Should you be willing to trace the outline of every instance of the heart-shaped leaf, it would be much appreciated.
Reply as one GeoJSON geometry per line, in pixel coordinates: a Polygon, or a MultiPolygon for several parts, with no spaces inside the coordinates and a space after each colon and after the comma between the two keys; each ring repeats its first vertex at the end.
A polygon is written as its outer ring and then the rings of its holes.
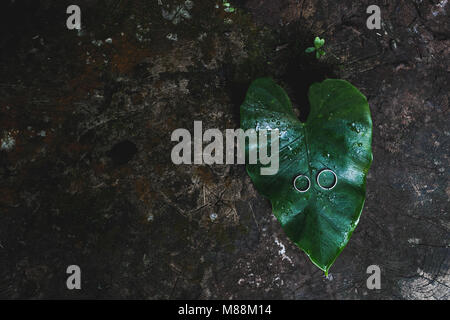
{"type": "MultiPolygon", "coordinates": [[[[278,218],[288,237],[310,257],[311,261],[327,274],[330,267],[346,245],[359,220],[365,199],[365,190],[366,176],[372,161],[371,141],[372,137],[372,124],[369,107],[365,96],[347,81],[330,79],[312,85],[309,90],[310,113],[305,123],[300,122],[294,113],[288,96],[272,79],[264,78],[253,81],[247,93],[246,98],[241,107],[241,128],[245,130],[278,129],[280,133],[279,148],[279,171],[274,175],[260,175],[261,164],[247,164],[247,171],[259,193],[270,199],[274,215],[278,218]],[[294,179],[300,175],[306,176],[310,179],[309,189],[302,193],[308,186],[308,178],[302,177],[296,181],[297,190],[294,186],[294,179]],[[318,177],[319,173],[326,168],[333,172],[326,171],[318,177]]],[[[247,152],[253,148],[261,148],[257,141],[255,146],[250,143],[246,147],[247,152]]]]}

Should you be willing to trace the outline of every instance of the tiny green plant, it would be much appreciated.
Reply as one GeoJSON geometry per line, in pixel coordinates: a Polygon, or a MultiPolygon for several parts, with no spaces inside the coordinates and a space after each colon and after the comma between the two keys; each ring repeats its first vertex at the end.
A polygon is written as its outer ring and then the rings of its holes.
{"type": "Polygon", "coordinates": [[[316,52],[316,58],[319,59],[326,54],[322,47],[323,47],[325,43],[325,39],[321,39],[320,37],[316,37],[314,41],[314,47],[310,47],[305,50],[306,53],[311,53],[316,52]]]}
{"type": "Polygon", "coordinates": [[[229,2],[225,0],[223,0],[223,6],[225,7],[224,10],[226,12],[231,13],[235,12],[235,8],[233,8],[229,2]]]}

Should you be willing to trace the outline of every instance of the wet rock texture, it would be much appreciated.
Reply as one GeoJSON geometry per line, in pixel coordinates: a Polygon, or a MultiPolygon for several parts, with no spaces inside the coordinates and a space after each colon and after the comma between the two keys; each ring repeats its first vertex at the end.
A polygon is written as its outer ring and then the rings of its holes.
{"type": "Polygon", "coordinates": [[[368,30],[366,8],[373,3],[365,1],[267,0],[230,1],[236,12],[226,12],[221,1],[198,0],[190,1],[78,1],[82,11],[82,31],[65,29],[67,1],[22,1],[5,1],[1,19],[0,58],[0,298],[10,298],[269,299],[448,299],[449,274],[449,95],[450,32],[447,1],[378,1],[382,14],[382,30],[368,30]],[[257,194],[242,165],[174,165],[171,161],[171,134],[177,127],[193,131],[193,120],[203,121],[204,128],[239,128],[239,106],[251,80],[264,75],[274,77],[290,94],[301,119],[307,115],[306,90],[311,83],[331,76],[349,80],[368,97],[374,124],[373,150],[374,162],[368,177],[367,200],[360,222],[347,247],[335,263],[328,280],[286,236],[272,214],[269,201],[257,194]],[[69,291],[66,287],[66,268],[74,263],[82,269],[82,290],[69,291]],[[319,61],[303,53],[317,34],[326,39],[326,57],[319,61]],[[372,264],[381,267],[381,290],[368,290],[366,268],[372,264]]]}

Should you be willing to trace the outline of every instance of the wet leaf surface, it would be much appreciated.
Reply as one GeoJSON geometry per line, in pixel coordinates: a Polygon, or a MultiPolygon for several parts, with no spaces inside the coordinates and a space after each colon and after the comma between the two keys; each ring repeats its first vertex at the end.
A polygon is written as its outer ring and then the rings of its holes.
{"type": "MultiPolygon", "coordinates": [[[[261,163],[247,165],[247,170],[258,191],[271,200],[273,212],[291,240],[304,250],[314,264],[327,273],[330,267],[346,245],[359,220],[364,203],[366,176],[372,161],[371,141],[372,137],[372,122],[369,108],[366,98],[353,86],[347,81],[330,79],[311,85],[309,93],[311,111],[305,123],[299,121],[293,111],[291,103],[284,90],[271,79],[263,78],[253,82],[249,89],[245,100],[241,108],[241,125],[244,130],[254,129],[258,132],[263,129],[272,130],[278,129],[280,133],[279,170],[275,175],[261,175],[261,163]],[[301,179],[297,179],[297,189],[294,185],[295,177],[302,175],[301,179]]],[[[246,152],[268,146],[250,142],[246,152]]]]}

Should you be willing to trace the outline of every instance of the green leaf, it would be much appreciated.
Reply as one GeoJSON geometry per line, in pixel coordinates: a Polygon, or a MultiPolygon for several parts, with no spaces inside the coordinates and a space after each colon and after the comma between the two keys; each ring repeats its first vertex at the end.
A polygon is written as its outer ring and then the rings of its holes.
{"type": "Polygon", "coordinates": [[[316,58],[319,59],[320,59],[321,55],[320,51],[316,51],[316,58]]]}
{"type": "Polygon", "coordinates": [[[325,52],[323,49],[319,49],[317,50],[316,51],[316,58],[319,59],[323,56],[325,56],[326,53],[325,52]]]}
{"type": "Polygon", "coordinates": [[[307,53],[311,53],[315,51],[316,49],[313,47],[309,47],[304,51],[307,53]]]}
{"type": "Polygon", "coordinates": [[[321,41],[319,37],[316,37],[314,40],[314,44],[316,48],[320,47],[320,45],[321,41]]]}
{"type": "Polygon", "coordinates": [[[320,47],[323,47],[325,43],[325,39],[320,39],[320,47]]]}
{"type": "Polygon", "coordinates": [[[318,49],[324,46],[325,42],[325,40],[324,39],[320,39],[320,37],[316,37],[314,41],[314,45],[316,49],[318,49]]]}
{"type": "MultiPolygon", "coordinates": [[[[288,237],[307,254],[313,263],[328,274],[328,270],[346,245],[359,220],[365,200],[365,190],[366,176],[372,161],[371,141],[372,137],[372,122],[369,108],[366,98],[356,88],[346,81],[329,79],[312,85],[309,90],[310,113],[305,123],[300,122],[293,111],[291,103],[284,90],[268,77],[253,81],[247,93],[246,98],[241,107],[241,128],[245,130],[263,128],[280,130],[279,169],[277,174],[270,176],[260,174],[261,164],[247,165],[247,171],[259,193],[271,200],[273,212],[281,224],[288,237]],[[337,176],[337,185],[331,190],[322,190],[316,182],[317,174],[324,169],[331,169],[337,176]],[[300,194],[293,186],[294,178],[300,174],[308,176],[311,182],[309,190],[300,194]]],[[[307,184],[306,178],[300,178],[297,187],[301,190],[307,189],[300,184],[307,184]]],[[[253,148],[258,149],[263,146],[250,144],[246,146],[247,152],[253,148]]],[[[328,182],[323,180],[327,178],[324,174],[319,182],[329,188],[328,182]]]]}

